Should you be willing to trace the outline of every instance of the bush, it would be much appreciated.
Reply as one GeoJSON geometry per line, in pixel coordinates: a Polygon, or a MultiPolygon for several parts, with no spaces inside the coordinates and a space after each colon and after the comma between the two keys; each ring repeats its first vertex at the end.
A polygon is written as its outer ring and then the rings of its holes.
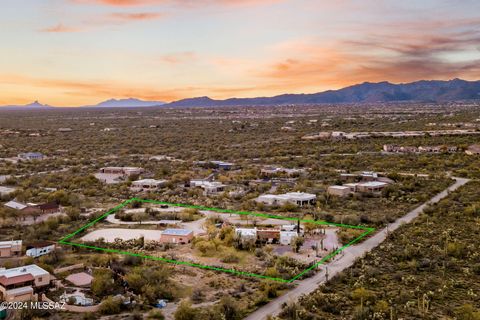
{"type": "Polygon", "coordinates": [[[183,300],[178,307],[174,315],[175,320],[192,320],[196,318],[196,311],[188,300],[183,300]]]}
{"type": "Polygon", "coordinates": [[[224,256],[221,260],[222,262],[227,263],[237,263],[241,260],[240,259],[237,254],[233,253],[228,253],[228,254],[224,256]]]}
{"type": "Polygon", "coordinates": [[[120,313],[122,304],[122,300],[117,298],[110,296],[101,302],[100,309],[99,308],[100,313],[105,314],[110,314],[108,315],[116,314],[120,313]]]}
{"type": "Polygon", "coordinates": [[[163,314],[160,310],[151,310],[147,316],[147,320],[152,320],[156,319],[157,320],[161,320],[165,319],[164,315],[163,314]]]}

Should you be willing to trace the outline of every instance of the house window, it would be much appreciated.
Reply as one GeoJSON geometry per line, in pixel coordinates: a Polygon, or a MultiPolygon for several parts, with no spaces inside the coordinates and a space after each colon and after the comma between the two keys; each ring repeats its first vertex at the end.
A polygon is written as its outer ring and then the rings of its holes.
{"type": "Polygon", "coordinates": [[[42,282],[43,278],[41,277],[39,277],[38,280],[40,282],[42,282]]]}

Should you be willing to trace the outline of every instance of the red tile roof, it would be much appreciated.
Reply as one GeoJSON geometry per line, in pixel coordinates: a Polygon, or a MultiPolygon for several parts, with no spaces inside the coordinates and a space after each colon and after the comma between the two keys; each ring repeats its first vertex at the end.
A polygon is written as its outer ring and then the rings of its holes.
{"type": "Polygon", "coordinates": [[[35,280],[32,274],[23,274],[25,275],[20,275],[11,277],[1,276],[0,279],[0,284],[5,287],[14,284],[24,283],[26,282],[35,280]]]}

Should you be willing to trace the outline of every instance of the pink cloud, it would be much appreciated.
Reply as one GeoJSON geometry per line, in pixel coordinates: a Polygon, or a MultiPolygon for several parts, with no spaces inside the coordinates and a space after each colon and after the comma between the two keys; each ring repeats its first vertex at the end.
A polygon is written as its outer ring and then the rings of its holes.
{"type": "Polygon", "coordinates": [[[165,4],[173,4],[181,6],[186,6],[190,7],[194,6],[215,5],[233,5],[237,6],[246,5],[255,5],[272,3],[284,1],[285,0],[70,0],[75,3],[92,4],[121,7],[136,6],[158,5],[165,4]]]}
{"type": "Polygon", "coordinates": [[[107,16],[117,20],[128,21],[132,21],[151,20],[158,19],[164,16],[163,14],[157,13],[149,13],[143,12],[139,13],[113,13],[107,16]]]}
{"type": "Polygon", "coordinates": [[[43,32],[56,33],[77,32],[81,30],[78,28],[66,26],[61,23],[58,24],[54,26],[39,30],[43,32]]]}
{"type": "Polygon", "coordinates": [[[182,52],[178,52],[164,55],[160,57],[160,61],[170,64],[176,64],[190,62],[194,61],[197,58],[195,53],[191,51],[186,51],[182,52]]]}

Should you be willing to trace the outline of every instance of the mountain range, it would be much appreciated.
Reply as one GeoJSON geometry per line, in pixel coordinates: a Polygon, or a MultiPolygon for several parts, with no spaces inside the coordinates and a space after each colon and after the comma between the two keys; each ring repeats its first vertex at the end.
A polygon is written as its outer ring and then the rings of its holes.
{"type": "MultiPolygon", "coordinates": [[[[395,84],[386,81],[376,83],[366,82],[336,90],[331,90],[310,94],[284,94],[271,97],[241,98],[233,98],[222,100],[216,100],[205,96],[180,100],[168,103],[157,101],[146,101],[132,98],[124,99],[111,99],[95,105],[82,106],[80,107],[99,108],[124,107],[151,107],[155,106],[172,107],[210,107],[233,106],[255,106],[280,105],[361,103],[404,102],[443,102],[467,100],[480,100],[480,81],[468,81],[460,79],[447,80],[449,81],[433,80],[423,80],[409,83],[395,84]]],[[[36,102],[21,106],[4,106],[0,108],[17,109],[48,109],[53,107],[36,102]]]]}
{"type": "Polygon", "coordinates": [[[402,84],[395,84],[387,82],[372,83],[368,82],[347,87],[337,90],[330,90],[322,92],[310,94],[284,94],[272,97],[242,98],[232,98],[224,100],[215,100],[208,97],[203,97],[184,99],[163,105],[169,107],[229,106],[264,105],[323,104],[354,103],[399,102],[442,102],[477,99],[480,100],[480,81],[467,81],[459,79],[454,79],[449,81],[429,80],[431,81],[424,80],[402,84]]]}

